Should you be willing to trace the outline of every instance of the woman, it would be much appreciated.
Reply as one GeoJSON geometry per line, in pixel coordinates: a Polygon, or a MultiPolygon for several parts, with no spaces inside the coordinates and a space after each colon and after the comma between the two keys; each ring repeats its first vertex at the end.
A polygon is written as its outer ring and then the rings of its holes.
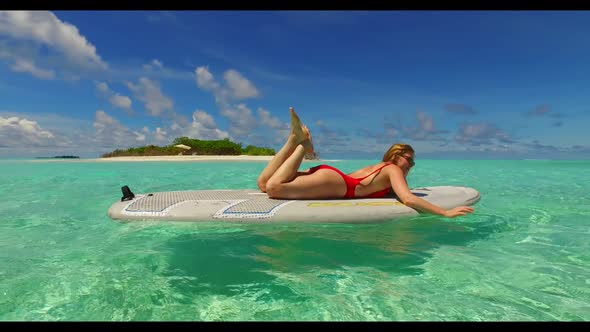
{"type": "Polygon", "coordinates": [[[464,215],[473,212],[473,207],[462,206],[447,210],[426,201],[414,195],[410,190],[406,181],[406,176],[414,165],[414,151],[411,146],[404,144],[393,144],[384,155],[382,162],[362,168],[347,175],[330,165],[320,165],[302,172],[298,171],[305,154],[314,154],[311,136],[306,126],[304,126],[291,106],[290,110],[291,122],[291,131],[286,143],[273,158],[259,176],[257,183],[260,190],[267,193],[269,197],[277,199],[331,199],[354,198],[376,198],[386,196],[392,189],[403,204],[420,211],[427,212],[451,218],[464,215]]]}

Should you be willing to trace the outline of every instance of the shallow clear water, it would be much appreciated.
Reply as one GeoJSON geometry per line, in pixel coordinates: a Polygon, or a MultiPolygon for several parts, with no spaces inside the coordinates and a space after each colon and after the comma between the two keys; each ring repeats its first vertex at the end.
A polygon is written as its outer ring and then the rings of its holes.
{"type": "MultiPolygon", "coordinates": [[[[394,321],[435,320],[487,321],[492,320],[590,320],[590,232],[589,161],[474,161],[422,160],[409,175],[409,186],[462,185],[476,188],[483,195],[473,215],[452,219],[424,215],[419,217],[373,225],[252,225],[209,223],[114,222],[105,215],[109,206],[121,196],[120,187],[127,184],[134,192],[203,189],[234,189],[255,188],[256,177],[266,164],[261,162],[151,162],[139,163],[39,162],[0,160],[0,320],[279,320],[284,321],[317,320],[394,321]]],[[[334,161],[330,163],[348,172],[371,161],[334,161]]]]}

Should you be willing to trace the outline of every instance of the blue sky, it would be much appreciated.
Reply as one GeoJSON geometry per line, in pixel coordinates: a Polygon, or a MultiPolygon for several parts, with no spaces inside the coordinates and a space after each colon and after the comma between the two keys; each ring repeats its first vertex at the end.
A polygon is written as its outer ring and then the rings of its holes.
{"type": "Polygon", "coordinates": [[[393,142],[411,143],[419,158],[503,158],[590,159],[590,82],[590,39],[590,12],[560,11],[106,11],[0,12],[0,157],[28,157],[73,154],[91,158],[116,149],[150,144],[167,145],[176,137],[185,136],[202,139],[229,138],[240,143],[280,148],[288,133],[288,107],[293,106],[310,129],[321,157],[356,158],[379,158],[393,142]]]}

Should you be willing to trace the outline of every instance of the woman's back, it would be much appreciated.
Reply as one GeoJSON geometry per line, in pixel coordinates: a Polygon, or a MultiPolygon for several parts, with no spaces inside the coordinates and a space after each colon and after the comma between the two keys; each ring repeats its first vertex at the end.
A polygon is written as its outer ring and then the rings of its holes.
{"type": "Polygon", "coordinates": [[[347,175],[360,181],[355,190],[355,196],[358,197],[367,196],[379,191],[386,189],[390,189],[390,181],[389,176],[381,170],[386,167],[398,167],[390,162],[381,162],[367,166],[348,174],[347,175]]]}

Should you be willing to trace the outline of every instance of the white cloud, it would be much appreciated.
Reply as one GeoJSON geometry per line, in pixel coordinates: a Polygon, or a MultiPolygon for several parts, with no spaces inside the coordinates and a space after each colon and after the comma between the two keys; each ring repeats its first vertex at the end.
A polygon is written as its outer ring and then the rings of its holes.
{"type": "Polygon", "coordinates": [[[424,112],[418,111],[417,113],[417,117],[420,124],[422,130],[427,132],[431,132],[434,131],[434,124],[433,119],[424,112]]]}
{"type": "Polygon", "coordinates": [[[101,110],[97,110],[95,114],[95,121],[93,125],[97,131],[97,133],[101,134],[107,131],[113,131],[118,132],[125,131],[126,128],[118,121],[114,118],[110,116],[105,112],[101,110]]]}
{"type": "Polygon", "coordinates": [[[167,139],[167,132],[162,129],[159,127],[157,127],[154,135],[155,139],[160,142],[168,140],[167,139]]]}
{"type": "Polygon", "coordinates": [[[135,77],[145,77],[154,80],[170,80],[193,81],[195,80],[195,74],[193,70],[176,69],[172,67],[166,67],[160,60],[154,59],[148,63],[136,66],[131,66],[120,64],[114,64],[111,66],[108,74],[110,79],[116,81],[121,81],[133,79],[135,77]]]}
{"type": "Polygon", "coordinates": [[[205,111],[198,110],[193,113],[193,123],[199,123],[203,128],[210,129],[215,129],[216,125],[214,120],[212,116],[205,112],[205,111]]]}
{"type": "Polygon", "coordinates": [[[235,100],[259,97],[259,90],[247,79],[236,70],[230,69],[225,72],[223,76],[227,86],[221,86],[215,79],[212,73],[208,69],[207,67],[201,66],[195,70],[197,86],[206,91],[213,92],[218,100],[227,102],[231,99],[237,99],[235,100]]]}
{"type": "Polygon", "coordinates": [[[70,154],[96,157],[116,149],[122,149],[153,144],[158,145],[169,145],[174,137],[187,136],[200,139],[218,139],[231,138],[228,133],[218,128],[212,116],[204,111],[198,110],[193,113],[192,122],[185,120],[181,115],[176,116],[172,125],[168,127],[162,126],[157,127],[152,131],[146,126],[140,128],[131,128],[127,127],[114,117],[103,110],[96,110],[94,121],[89,121],[48,114],[33,114],[22,117],[19,113],[11,112],[0,112],[0,155],[45,155],[70,154]]]}
{"type": "Polygon", "coordinates": [[[163,66],[162,62],[156,59],[155,58],[152,62],[152,64],[156,67],[163,68],[163,66]]]}
{"type": "Polygon", "coordinates": [[[143,133],[135,131],[133,131],[133,135],[134,133],[136,136],[136,140],[139,142],[144,142],[146,139],[146,135],[143,133]]]}
{"type": "Polygon", "coordinates": [[[232,97],[238,99],[244,99],[249,98],[258,97],[259,93],[252,83],[238,72],[234,70],[230,69],[224,73],[224,79],[229,87],[232,97]]]}
{"type": "Polygon", "coordinates": [[[113,117],[102,110],[97,110],[95,114],[95,120],[92,126],[96,129],[95,136],[92,140],[94,143],[101,147],[108,148],[127,148],[138,145],[136,143],[146,141],[146,133],[142,133],[130,130],[113,117]]]}
{"type": "Polygon", "coordinates": [[[143,65],[143,68],[148,71],[150,71],[156,69],[163,69],[163,65],[162,62],[156,59],[153,59],[150,63],[146,64],[143,65]]]}
{"type": "Polygon", "coordinates": [[[386,128],[385,131],[385,135],[388,137],[396,137],[400,135],[400,132],[394,128],[386,128]]]}
{"type": "Polygon", "coordinates": [[[213,76],[209,71],[207,67],[198,67],[195,71],[196,76],[196,80],[197,86],[207,91],[213,91],[219,88],[219,85],[215,80],[213,76]]]}
{"type": "Polygon", "coordinates": [[[233,135],[240,137],[244,137],[247,136],[254,131],[258,125],[257,120],[253,117],[252,112],[245,104],[239,104],[234,107],[223,107],[220,113],[227,118],[230,122],[229,132],[233,135]]]}
{"type": "Polygon", "coordinates": [[[32,58],[38,59],[48,56],[39,54],[39,47],[34,55],[30,54],[31,47],[27,48],[23,45],[32,44],[41,44],[47,46],[49,50],[54,51],[62,55],[58,58],[66,58],[61,64],[65,68],[73,66],[78,69],[91,70],[108,70],[108,64],[103,61],[96,51],[96,47],[89,42],[79,31],[76,26],[62,21],[51,12],[45,11],[0,11],[0,35],[11,37],[18,47],[14,47],[10,53],[10,57],[17,60],[35,62],[32,58]],[[25,54],[23,50],[27,50],[25,54]]]}
{"type": "Polygon", "coordinates": [[[96,136],[97,142],[102,146],[114,146],[126,141],[129,136],[129,130],[118,121],[101,110],[97,110],[95,114],[95,121],[93,125],[96,130],[96,136]]]}
{"type": "Polygon", "coordinates": [[[448,134],[448,130],[437,130],[433,118],[425,112],[421,111],[416,111],[416,117],[418,122],[416,126],[412,124],[411,125],[405,124],[399,116],[394,119],[386,120],[384,127],[385,131],[381,134],[378,134],[374,137],[381,141],[386,141],[390,139],[406,139],[422,141],[445,142],[447,139],[441,134],[448,134]]]}
{"type": "Polygon", "coordinates": [[[193,114],[193,121],[189,131],[190,137],[198,138],[203,139],[221,139],[228,138],[231,136],[226,132],[218,129],[213,117],[204,111],[197,110],[193,114]]]}
{"type": "Polygon", "coordinates": [[[127,87],[134,93],[135,97],[145,103],[145,107],[149,115],[156,116],[162,116],[167,111],[173,114],[173,103],[171,99],[163,94],[158,83],[145,77],[141,77],[137,85],[130,82],[126,82],[127,87]]]}
{"type": "Polygon", "coordinates": [[[25,149],[29,146],[37,147],[41,147],[55,144],[55,135],[51,132],[40,127],[37,122],[29,119],[18,117],[0,117],[0,146],[7,147],[21,147],[25,149]]]}
{"type": "MultiPolygon", "coordinates": [[[[276,117],[272,116],[270,112],[262,108],[258,108],[257,112],[260,119],[258,123],[259,127],[267,127],[272,130],[263,130],[259,132],[260,136],[260,140],[256,143],[257,145],[268,146],[271,144],[282,145],[286,140],[290,132],[290,128],[289,124],[283,122],[276,117]]],[[[313,137],[314,142],[315,144],[315,137],[313,137]]],[[[320,123],[322,121],[317,121],[320,123]]]]}
{"type": "MultiPolygon", "coordinates": [[[[198,87],[213,94],[221,115],[227,118],[230,122],[229,131],[230,134],[239,138],[250,136],[254,129],[258,127],[258,122],[253,115],[251,110],[243,103],[232,105],[233,100],[249,98],[258,96],[259,92],[249,80],[244,77],[238,72],[232,69],[226,71],[223,78],[228,86],[223,86],[218,83],[207,67],[199,67],[195,70],[196,76],[196,82],[198,87]]],[[[272,117],[268,111],[262,109],[258,113],[262,118],[263,125],[280,127],[280,121],[272,117]]]]}
{"type": "Polygon", "coordinates": [[[191,138],[207,140],[215,140],[227,138],[231,138],[227,132],[219,129],[213,117],[205,111],[201,110],[195,110],[192,115],[192,123],[177,115],[174,122],[170,128],[171,134],[175,135],[175,137],[186,136],[191,138]]]}
{"type": "Polygon", "coordinates": [[[55,79],[55,72],[52,70],[46,70],[36,67],[35,63],[31,60],[21,59],[16,59],[14,64],[11,67],[12,70],[16,72],[27,72],[38,78],[45,79],[55,79]]]}
{"type": "Polygon", "coordinates": [[[132,106],[132,102],[130,98],[126,96],[121,95],[111,90],[108,85],[104,82],[94,82],[97,89],[112,105],[116,107],[124,110],[129,115],[133,114],[132,106]]]}
{"type": "MultiPolygon", "coordinates": [[[[336,151],[339,149],[350,149],[350,133],[343,128],[335,127],[327,124],[323,121],[319,120],[316,123],[318,130],[311,132],[313,142],[316,147],[322,146],[324,150],[331,151],[336,151]]],[[[358,142],[355,140],[355,146],[358,146],[358,142]]]]}
{"type": "Polygon", "coordinates": [[[21,117],[19,113],[9,112],[0,112],[0,155],[15,156],[31,156],[69,154],[96,157],[106,152],[110,152],[116,149],[123,149],[155,142],[154,135],[150,133],[148,128],[144,127],[145,131],[132,131],[114,118],[103,111],[96,111],[94,122],[61,116],[54,114],[32,114],[21,117]]]}
{"type": "MultiPolygon", "coordinates": [[[[260,118],[260,124],[266,126],[267,126],[273,129],[282,130],[289,130],[289,125],[280,121],[277,117],[272,116],[270,112],[262,108],[258,108],[258,114],[260,118]]],[[[322,123],[318,119],[318,125],[322,123]]]]}
{"type": "Polygon", "coordinates": [[[102,92],[107,93],[110,91],[110,90],[107,84],[103,82],[97,82],[96,85],[97,89],[102,92]]]}
{"type": "Polygon", "coordinates": [[[467,143],[474,145],[492,144],[492,140],[496,140],[505,143],[512,143],[514,142],[510,136],[494,124],[486,123],[470,123],[466,124],[462,124],[459,129],[458,133],[455,138],[456,141],[460,143],[467,143]]]}
{"type": "Polygon", "coordinates": [[[170,132],[158,126],[152,133],[146,125],[139,131],[130,131],[135,135],[134,137],[135,141],[140,142],[144,145],[154,144],[157,145],[167,145],[169,142],[170,144],[168,135],[170,132]]]}
{"type": "Polygon", "coordinates": [[[119,108],[125,109],[127,110],[131,109],[131,106],[132,102],[130,98],[126,96],[118,95],[120,94],[116,94],[108,100],[112,103],[111,104],[119,108]]]}
{"type": "Polygon", "coordinates": [[[229,120],[229,126],[228,131],[231,136],[240,140],[244,139],[250,141],[250,143],[258,142],[263,144],[284,142],[288,134],[289,130],[288,125],[283,123],[276,117],[272,116],[271,112],[262,108],[257,109],[258,120],[252,110],[244,103],[234,104],[233,102],[237,100],[258,97],[260,94],[257,88],[246,78],[237,71],[232,69],[227,70],[223,76],[225,84],[223,85],[217,82],[212,74],[207,67],[202,66],[195,70],[197,86],[201,89],[209,92],[213,94],[221,115],[229,120]],[[254,130],[261,127],[269,127],[271,131],[267,130],[256,134],[254,130]]]}

